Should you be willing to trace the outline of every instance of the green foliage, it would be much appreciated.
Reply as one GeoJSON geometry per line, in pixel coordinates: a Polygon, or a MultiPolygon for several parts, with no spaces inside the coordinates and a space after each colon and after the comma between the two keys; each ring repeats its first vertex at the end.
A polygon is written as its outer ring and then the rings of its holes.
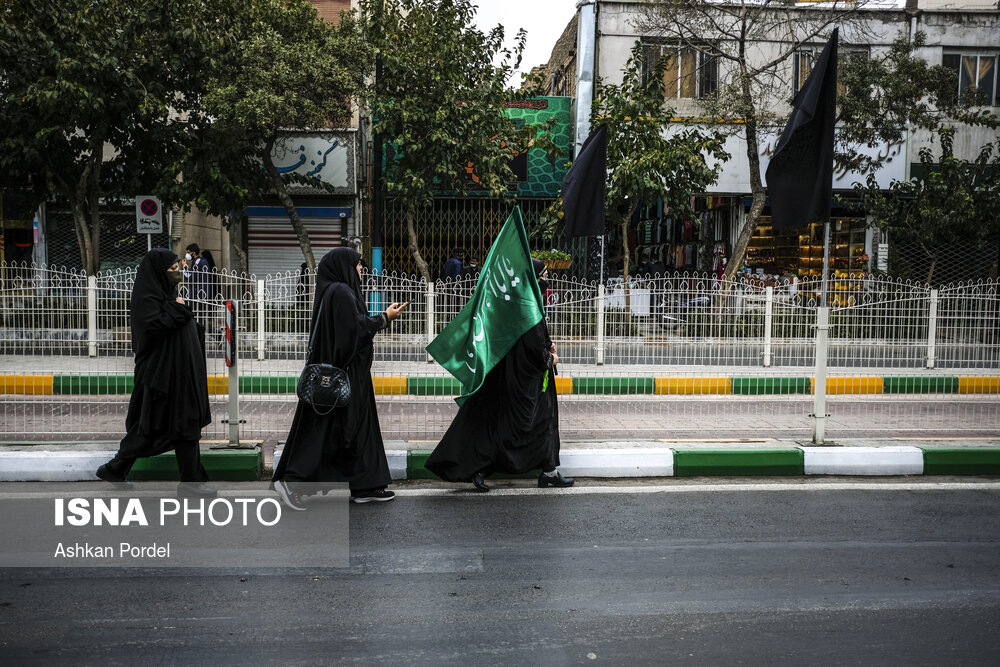
{"type": "MultiPolygon", "coordinates": [[[[704,191],[715,181],[724,161],[730,157],[723,147],[724,138],[720,133],[703,131],[693,127],[678,129],[668,124],[674,110],[663,108],[663,94],[662,60],[645,83],[642,76],[642,50],[637,42],[627,63],[621,85],[599,83],[591,114],[592,128],[603,122],[608,127],[607,167],[609,172],[606,205],[608,218],[619,225],[628,220],[640,202],[654,202],[662,198],[666,209],[678,213],[689,209],[691,196],[704,191]],[[709,165],[709,159],[715,160],[715,166],[709,165]]],[[[628,250],[623,248],[626,276],[628,272],[628,250]]],[[[628,237],[623,233],[623,245],[628,237]]]]}
{"type": "Polygon", "coordinates": [[[4,0],[0,5],[3,18],[0,27],[0,178],[17,183],[30,181],[43,197],[55,191],[72,205],[84,270],[93,274],[99,264],[100,202],[134,195],[155,188],[183,150],[186,127],[176,118],[194,113],[204,73],[213,64],[213,35],[227,28],[225,4],[214,0],[182,0],[166,3],[149,0],[121,0],[97,3],[87,0],[4,0]]]}
{"type": "Polygon", "coordinates": [[[385,166],[388,193],[415,208],[429,206],[437,189],[464,193],[484,189],[499,197],[507,196],[513,174],[508,164],[514,152],[504,143],[513,135],[514,127],[504,113],[503,102],[513,96],[504,83],[518,65],[526,36],[520,33],[513,53],[503,48],[504,29],[498,26],[485,33],[471,27],[476,7],[471,0],[366,0],[361,6],[371,22],[369,39],[376,43],[383,68],[372,92],[371,105],[375,130],[397,151],[385,166]],[[499,55],[500,65],[492,64],[499,55]]]}
{"type": "Polygon", "coordinates": [[[429,269],[419,253],[418,232],[414,225],[414,211],[430,206],[436,192],[447,191],[462,194],[477,190],[505,200],[513,196],[508,187],[515,177],[508,163],[519,149],[532,145],[543,148],[545,131],[519,135],[505,113],[504,101],[522,96],[506,87],[506,81],[519,65],[526,34],[519,31],[513,51],[503,47],[504,31],[500,25],[485,33],[472,27],[477,6],[470,0],[361,0],[362,13],[367,19],[368,41],[376,46],[380,69],[369,95],[374,130],[392,151],[385,163],[386,195],[396,198],[407,212],[409,247],[424,278],[429,280],[429,269]]]}
{"type": "Polygon", "coordinates": [[[537,250],[531,251],[531,257],[545,261],[564,261],[571,260],[572,256],[568,253],[553,248],[549,250],[537,250]]]}
{"type": "Polygon", "coordinates": [[[925,45],[927,36],[918,30],[911,42],[905,34],[897,38],[883,57],[875,58],[842,56],[838,72],[838,81],[845,89],[838,97],[838,126],[836,160],[840,166],[857,171],[870,171],[879,167],[878,160],[853,149],[857,144],[869,146],[891,145],[905,141],[907,128],[936,131],[948,120],[965,124],[997,127],[1000,119],[990,110],[974,106],[972,94],[960,100],[957,95],[957,82],[953,71],[943,66],[933,66],[913,53],[925,45]]]}
{"type": "Polygon", "coordinates": [[[637,43],[627,63],[621,85],[612,85],[601,82],[592,108],[591,123],[594,128],[601,123],[608,124],[608,167],[609,173],[607,197],[608,216],[616,222],[628,217],[638,201],[651,202],[661,198],[672,211],[687,211],[691,195],[702,192],[715,181],[722,163],[730,157],[723,148],[724,137],[720,134],[692,128],[678,129],[665,127],[673,113],[672,109],[663,109],[663,95],[662,61],[644,84],[642,80],[642,51],[637,43]],[[715,159],[717,166],[710,166],[709,159],[715,159]]]}
{"type": "Polygon", "coordinates": [[[865,185],[855,184],[855,205],[867,210],[875,225],[888,232],[890,239],[916,241],[932,261],[926,280],[928,285],[932,284],[935,262],[939,248],[959,240],[971,240],[982,245],[996,239],[1000,233],[1000,141],[985,145],[973,163],[955,158],[953,154],[954,128],[939,129],[941,155],[937,159],[929,148],[920,150],[921,175],[905,182],[893,181],[887,191],[882,190],[871,174],[865,185]]]}

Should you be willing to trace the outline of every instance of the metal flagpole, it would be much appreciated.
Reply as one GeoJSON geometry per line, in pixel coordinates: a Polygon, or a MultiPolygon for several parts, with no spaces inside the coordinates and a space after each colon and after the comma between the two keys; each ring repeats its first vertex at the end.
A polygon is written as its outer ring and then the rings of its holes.
{"type": "Polygon", "coordinates": [[[829,322],[829,309],[827,303],[830,224],[829,218],[824,223],[824,246],[820,301],[817,311],[817,323],[815,357],[816,366],[814,378],[814,405],[813,409],[814,425],[813,443],[819,445],[824,444],[825,438],[826,400],[826,385],[828,358],[829,322]]]}

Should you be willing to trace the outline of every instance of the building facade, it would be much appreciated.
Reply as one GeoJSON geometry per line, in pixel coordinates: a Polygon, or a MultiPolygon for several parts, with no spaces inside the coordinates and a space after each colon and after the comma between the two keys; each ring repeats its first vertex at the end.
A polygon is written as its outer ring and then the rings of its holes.
{"type": "MultiPolygon", "coordinates": [[[[704,114],[702,98],[713,95],[727,75],[726,62],[710,58],[664,32],[651,29],[643,14],[649,3],[638,1],[580,0],[575,18],[576,39],[569,28],[554,49],[552,59],[538,72],[552,89],[571,76],[575,77],[577,147],[589,132],[587,121],[596,81],[618,84],[634,45],[640,42],[647,64],[664,59],[665,106],[686,123],[704,114]]],[[[930,64],[954,68],[959,94],[976,85],[984,107],[996,113],[1000,108],[997,71],[1000,54],[1000,13],[996,0],[880,0],[858,8],[866,30],[854,30],[849,23],[841,28],[841,58],[883,56],[897,37],[926,33],[926,44],[915,53],[930,64]]],[[[717,182],[693,201],[693,210],[676,216],[667,215],[651,201],[633,223],[635,230],[632,261],[640,265],[647,256],[669,268],[703,270],[717,269],[746,222],[751,190],[745,135],[740,126],[733,126],[725,147],[732,157],[723,166],[717,182]]],[[[744,262],[752,272],[779,275],[817,276],[822,268],[822,225],[809,225],[790,234],[773,234],[766,215],[757,227],[744,262]]],[[[886,269],[888,265],[887,240],[869,226],[863,214],[849,213],[831,201],[831,268],[841,272],[886,269]]],[[[881,187],[910,178],[922,148],[939,153],[933,134],[913,130],[899,144],[855,147],[881,163],[874,176],[881,187]]],[[[807,43],[778,65],[777,78],[783,82],[760,106],[783,119],[790,111],[789,102],[808,75],[814,58],[824,46],[826,33],[814,43],[807,43]]],[[[830,6],[809,2],[773,3],[774,11],[788,15],[788,29],[747,45],[753,63],[763,64],[777,57],[794,38],[796,17],[819,13],[830,6]]],[[[955,157],[973,160],[983,145],[997,139],[995,129],[958,126],[955,137],[955,157]]],[[[762,128],[759,155],[762,180],[782,127],[777,125],[762,128]]],[[[834,174],[834,193],[848,193],[864,175],[841,170],[834,174]]],[[[703,40],[726,41],[726,35],[705,33],[703,40]]]]}

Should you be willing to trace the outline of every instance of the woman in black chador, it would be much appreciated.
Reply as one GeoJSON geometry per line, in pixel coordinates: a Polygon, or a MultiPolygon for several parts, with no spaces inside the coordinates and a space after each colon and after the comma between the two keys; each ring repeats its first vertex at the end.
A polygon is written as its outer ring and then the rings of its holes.
{"type": "Polygon", "coordinates": [[[183,275],[177,256],[167,249],[154,249],[147,253],[137,271],[130,304],[132,343],[135,358],[134,385],[126,418],[126,433],[114,458],[99,468],[96,474],[100,479],[122,486],[127,485],[126,478],[136,459],[174,450],[180,471],[179,495],[210,498],[217,493],[205,484],[207,474],[200,461],[199,443],[202,428],[211,422],[208,393],[206,365],[197,325],[190,307],[176,292],[183,275]]]}
{"type": "Polygon", "coordinates": [[[386,489],[391,480],[379,424],[371,376],[374,349],[373,337],[401,313],[408,303],[390,305],[382,315],[371,317],[361,290],[361,255],[351,248],[335,248],[325,255],[318,266],[312,319],[313,349],[308,363],[329,363],[346,371],[350,381],[351,397],[349,404],[321,416],[309,405],[299,400],[282,455],[273,476],[274,488],[290,508],[302,510],[303,487],[295,483],[349,482],[352,502],[390,501],[395,495],[386,489]]]}
{"type": "MultiPolygon", "coordinates": [[[[569,487],[575,482],[572,478],[564,477],[558,472],[560,444],[556,390],[554,377],[558,358],[544,319],[519,339],[505,356],[487,375],[480,389],[465,401],[443,438],[426,462],[425,467],[444,480],[455,482],[472,482],[479,491],[489,491],[484,479],[492,473],[520,474],[536,469],[543,470],[538,479],[538,487],[569,487]]],[[[533,258],[533,266],[543,295],[547,289],[547,271],[543,262],[533,258]]]]}

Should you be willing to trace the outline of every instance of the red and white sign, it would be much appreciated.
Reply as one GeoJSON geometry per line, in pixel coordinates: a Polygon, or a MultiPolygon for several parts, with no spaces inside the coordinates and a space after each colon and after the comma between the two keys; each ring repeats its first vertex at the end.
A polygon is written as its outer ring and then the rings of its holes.
{"type": "Polygon", "coordinates": [[[159,234],[163,232],[162,212],[162,208],[158,198],[151,196],[137,196],[136,204],[137,233],[144,234],[159,234]]]}

